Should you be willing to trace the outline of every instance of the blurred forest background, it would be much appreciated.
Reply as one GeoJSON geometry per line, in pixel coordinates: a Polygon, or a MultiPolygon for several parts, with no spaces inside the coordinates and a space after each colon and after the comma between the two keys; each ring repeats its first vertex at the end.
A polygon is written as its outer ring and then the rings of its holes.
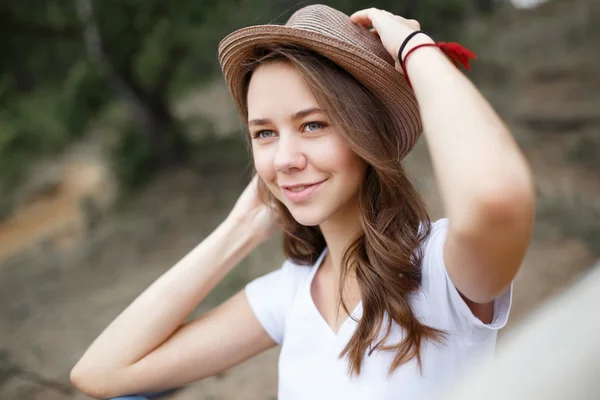
{"type": "MultiPolygon", "coordinates": [[[[236,28],[253,24],[283,22],[299,7],[312,3],[283,0],[27,0],[16,2],[0,1],[0,221],[0,399],[84,399],[69,386],[68,372],[92,340],[134,297],[203,238],[223,219],[249,178],[251,170],[241,124],[220,74],[217,58],[217,42],[236,28]]],[[[396,1],[334,0],[325,3],[349,13],[372,5],[416,20],[438,40],[459,41],[479,53],[470,75],[509,125],[533,166],[539,198],[536,227],[530,250],[517,280],[511,324],[517,323],[542,302],[581,277],[600,252],[600,2],[593,0],[552,0],[530,9],[520,9],[500,0],[416,0],[396,1]]],[[[227,372],[174,393],[172,399],[269,399],[275,396],[277,348],[227,372]]],[[[279,266],[282,258],[277,238],[256,250],[214,290],[196,312],[201,313],[229,297],[251,279],[279,266]]],[[[442,211],[425,144],[422,140],[407,159],[408,168],[437,218],[442,211]]]]}

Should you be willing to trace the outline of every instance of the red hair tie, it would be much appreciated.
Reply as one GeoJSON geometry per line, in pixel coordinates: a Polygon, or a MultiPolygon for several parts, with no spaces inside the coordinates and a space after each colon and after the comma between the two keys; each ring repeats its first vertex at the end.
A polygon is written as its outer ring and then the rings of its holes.
{"type": "Polygon", "coordinates": [[[398,55],[398,59],[405,77],[410,87],[412,88],[406,69],[406,61],[409,55],[416,50],[423,47],[438,47],[450,60],[458,69],[460,63],[468,72],[471,68],[469,63],[471,59],[476,59],[476,54],[458,43],[452,42],[443,42],[419,44],[408,51],[406,55],[402,59],[402,51],[410,39],[419,33],[426,33],[422,31],[416,31],[407,37],[400,48],[398,55]]]}

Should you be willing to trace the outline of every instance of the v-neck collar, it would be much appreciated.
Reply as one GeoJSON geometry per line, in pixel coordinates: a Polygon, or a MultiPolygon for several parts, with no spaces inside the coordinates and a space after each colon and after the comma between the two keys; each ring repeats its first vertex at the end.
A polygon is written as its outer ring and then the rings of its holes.
{"type": "Polygon", "coordinates": [[[343,330],[349,323],[354,322],[353,318],[357,320],[362,316],[362,300],[358,303],[354,309],[346,318],[340,326],[337,332],[335,332],[325,319],[317,307],[312,296],[312,283],[317,272],[320,267],[321,266],[328,251],[326,246],[315,263],[308,280],[308,283],[305,288],[311,308],[329,333],[331,335],[335,338],[337,338],[343,330]]]}

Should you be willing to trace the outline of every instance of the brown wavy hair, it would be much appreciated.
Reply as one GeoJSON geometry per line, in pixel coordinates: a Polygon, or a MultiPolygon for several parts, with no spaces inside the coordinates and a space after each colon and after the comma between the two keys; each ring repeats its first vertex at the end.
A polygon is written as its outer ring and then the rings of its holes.
{"type": "MultiPolygon", "coordinates": [[[[293,46],[271,46],[257,49],[254,55],[246,64],[245,98],[252,73],[259,65],[277,61],[290,63],[301,73],[317,100],[349,147],[368,164],[366,176],[358,191],[360,218],[363,233],[346,250],[343,256],[339,298],[343,299],[342,292],[350,272],[354,271],[361,291],[363,314],[353,335],[339,356],[349,358],[349,373],[359,375],[363,356],[378,350],[395,351],[396,355],[389,370],[390,374],[399,366],[415,358],[421,370],[420,348],[424,340],[442,341],[444,333],[420,322],[410,308],[409,297],[421,287],[422,244],[431,230],[431,223],[425,202],[409,180],[400,162],[396,137],[398,133],[380,100],[342,68],[328,59],[307,49],[293,46]],[[406,332],[401,342],[385,345],[393,322],[399,324],[406,332]]],[[[273,204],[283,227],[283,249],[286,256],[299,264],[312,265],[327,245],[319,226],[303,226],[295,220],[284,205],[275,198],[263,182],[259,180],[259,192],[265,204],[273,204]]],[[[247,123],[248,105],[243,105],[240,113],[247,123]]],[[[341,300],[342,308],[350,315],[346,304],[341,300]]]]}

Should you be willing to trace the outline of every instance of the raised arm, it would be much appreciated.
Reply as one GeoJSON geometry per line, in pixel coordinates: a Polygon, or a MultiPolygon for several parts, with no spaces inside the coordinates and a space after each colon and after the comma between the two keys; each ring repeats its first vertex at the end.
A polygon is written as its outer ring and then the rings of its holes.
{"type": "Polygon", "coordinates": [[[455,285],[464,296],[477,303],[489,302],[508,286],[516,274],[524,256],[533,224],[535,195],[530,169],[507,127],[476,88],[440,51],[429,46],[415,51],[407,61],[406,67],[419,102],[427,141],[446,212],[449,218],[449,231],[444,253],[447,269],[455,285]]]}
{"type": "Polygon", "coordinates": [[[148,392],[177,387],[215,374],[275,345],[254,316],[243,291],[212,311],[189,323],[182,323],[219,281],[273,230],[273,222],[267,210],[256,198],[256,180],[253,180],[241,196],[229,217],[208,237],[149,287],[108,326],[92,344],[71,372],[71,381],[78,388],[90,396],[97,398],[107,398],[125,394],[148,392]]]}
{"type": "MultiPolygon", "coordinates": [[[[423,47],[414,51],[408,59],[405,66],[419,104],[424,126],[424,133],[431,155],[445,210],[449,220],[449,231],[444,252],[445,263],[452,281],[475,312],[481,316],[487,314],[477,305],[488,303],[504,290],[514,278],[523,259],[533,225],[535,195],[530,168],[507,127],[472,83],[436,47],[423,47]]],[[[375,28],[387,50],[395,58],[402,42],[409,34],[419,29],[419,23],[376,9],[358,11],[352,17],[353,21],[375,28]]],[[[417,44],[434,42],[425,34],[416,34],[403,51],[403,56],[417,44]]]]}

